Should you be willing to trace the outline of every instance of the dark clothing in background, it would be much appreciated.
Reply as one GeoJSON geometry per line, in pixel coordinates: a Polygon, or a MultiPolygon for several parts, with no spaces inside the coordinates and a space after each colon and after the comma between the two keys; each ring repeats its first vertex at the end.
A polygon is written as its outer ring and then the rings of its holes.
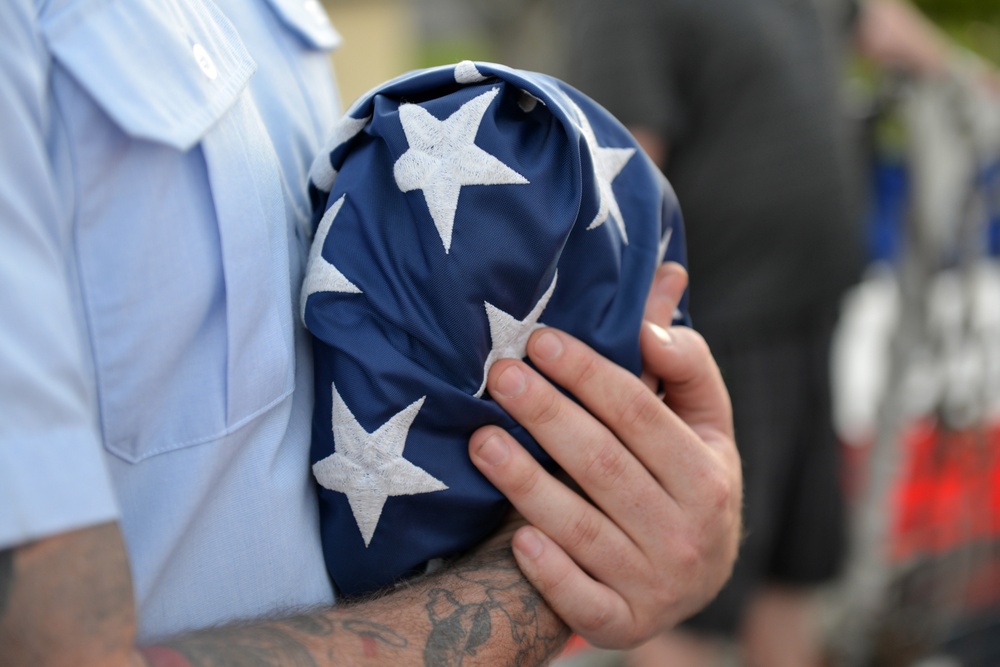
{"type": "Polygon", "coordinates": [[[849,3],[836,0],[579,0],[574,4],[569,81],[604,105],[626,125],[656,132],[668,148],[665,172],[676,191],[687,224],[692,320],[714,351],[733,400],[737,444],[744,459],[747,537],[733,576],[716,601],[689,623],[695,629],[734,635],[748,599],[760,584],[814,585],[835,578],[844,558],[846,525],[839,483],[839,454],[831,423],[828,357],[830,338],[841,294],[857,279],[862,263],[859,177],[864,173],[855,162],[855,143],[841,104],[841,54],[850,20],[849,3]]]}
{"type": "Polygon", "coordinates": [[[745,336],[764,326],[771,332],[800,318],[802,311],[832,303],[857,276],[861,261],[860,227],[853,146],[839,97],[841,36],[836,24],[847,27],[847,8],[837,17],[834,5],[819,7],[820,0],[581,0],[576,3],[570,81],[599,101],[628,126],[641,126],[658,132],[670,147],[666,174],[678,195],[689,229],[692,314],[697,328],[709,338],[732,331],[745,336]]]}
{"type": "Polygon", "coordinates": [[[729,635],[737,633],[747,601],[763,581],[794,587],[810,587],[829,582],[839,573],[846,550],[846,517],[840,478],[840,451],[832,425],[828,356],[834,312],[769,337],[742,342],[736,337],[714,345],[713,352],[732,395],[736,436],[745,472],[744,513],[746,536],[731,578],[713,603],[686,624],[693,629],[729,635]]]}

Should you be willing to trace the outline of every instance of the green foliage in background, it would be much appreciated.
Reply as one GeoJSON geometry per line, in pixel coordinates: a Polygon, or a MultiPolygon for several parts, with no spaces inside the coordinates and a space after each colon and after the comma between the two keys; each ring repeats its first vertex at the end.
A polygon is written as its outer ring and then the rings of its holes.
{"type": "Polygon", "coordinates": [[[1000,64],[1000,0],[911,0],[932,20],[959,44],[995,63],[1000,64]]]}
{"type": "Polygon", "coordinates": [[[971,21],[996,22],[1000,20],[1000,0],[913,0],[915,5],[921,8],[930,18],[943,24],[952,24],[971,21]]]}
{"type": "Polygon", "coordinates": [[[494,62],[497,61],[497,57],[488,40],[476,35],[465,35],[447,39],[440,39],[432,41],[424,40],[419,51],[417,66],[423,68],[449,64],[467,60],[494,62]]]}

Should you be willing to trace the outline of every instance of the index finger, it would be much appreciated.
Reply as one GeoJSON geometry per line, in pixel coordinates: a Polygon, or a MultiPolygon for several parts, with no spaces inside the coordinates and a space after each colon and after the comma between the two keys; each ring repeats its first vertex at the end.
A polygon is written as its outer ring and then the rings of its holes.
{"type": "MultiPolygon", "coordinates": [[[[527,348],[532,361],[545,376],[568,391],[615,436],[666,490],[679,501],[698,493],[698,485],[713,464],[705,458],[709,450],[694,431],[633,374],[607,359],[573,336],[555,329],[543,329],[532,334],[527,348]]],[[[523,424],[575,480],[581,482],[578,457],[574,456],[572,439],[564,436],[577,427],[573,424],[551,420],[537,424],[523,424]]]]}

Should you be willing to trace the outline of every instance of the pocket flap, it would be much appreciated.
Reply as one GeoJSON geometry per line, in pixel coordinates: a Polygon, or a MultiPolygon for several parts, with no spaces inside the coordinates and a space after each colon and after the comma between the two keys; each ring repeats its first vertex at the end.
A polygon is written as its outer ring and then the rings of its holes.
{"type": "Polygon", "coordinates": [[[129,135],[187,150],[232,106],[257,67],[231,23],[212,3],[199,0],[180,0],[175,2],[86,0],[72,3],[52,15],[40,17],[41,30],[56,60],[88,91],[108,115],[129,135]],[[172,67],[163,67],[164,62],[172,63],[172,67]]]}

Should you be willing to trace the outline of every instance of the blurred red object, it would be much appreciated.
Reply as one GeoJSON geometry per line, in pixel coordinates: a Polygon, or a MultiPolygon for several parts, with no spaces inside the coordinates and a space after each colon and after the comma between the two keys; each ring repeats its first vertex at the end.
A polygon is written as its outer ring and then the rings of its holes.
{"type": "Polygon", "coordinates": [[[973,543],[989,542],[1000,538],[1000,424],[962,431],[945,431],[932,420],[922,420],[902,434],[903,457],[901,463],[901,473],[892,495],[892,516],[889,552],[891,559],[897,562],[921,555],[939,555],[973,543]]]}

